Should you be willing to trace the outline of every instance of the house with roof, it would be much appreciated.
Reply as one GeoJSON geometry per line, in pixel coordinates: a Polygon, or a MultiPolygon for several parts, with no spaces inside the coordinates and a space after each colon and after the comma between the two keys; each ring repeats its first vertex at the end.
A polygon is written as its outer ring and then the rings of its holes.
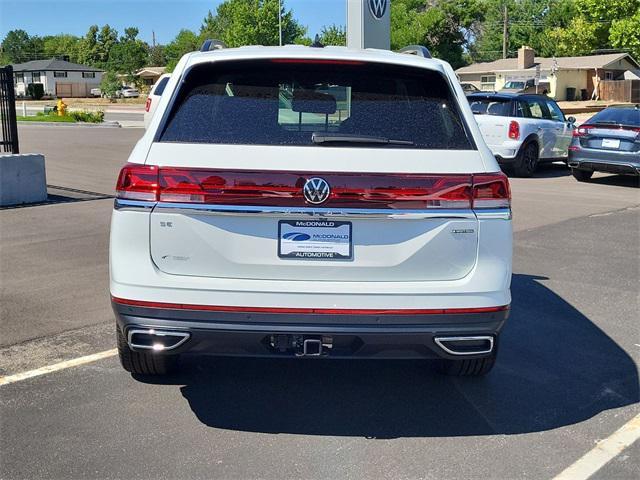
{"type": "Polygon", "coordinates": [[[598,94],[598,86],[602,80],[621,80],[637,75],[640,70],[638,62],[627,53],[612,53],[596,55],[552,58],[536,57],[533,49],[525,46],[519,49],[517,58],[502,59],[491,62],[476,63],[455,70],[461,83],[470,83],[484,91],[502,90],[507,82],[518,82],[535,80],[538,75],[540,85],[544,85],[547,94],[559,101],[566,100],[589,99],[598,94]]]}
{"type": "Polygon", "coordinates": [[[14,74],[14,85],[16,92],[16,96],[27,96],[27,86],[32,83],[39,83],[43,84],[45,95],[53,97],[85,97],[90,96],[90,89],[99,87],[102,80],[103,70],[90,66],[72,63],[64,60],[53,59],[37,60],[12,65],[14,74]]]}
{"type": "Polygon", "coordinates": [[[166,71],[166,67],[161,66],[159,67],[149,66],[151,67],[145,67],[141,69],[136,72],[136,76],[139,77],[142,83],[149,88],[154,85],[157,81],[166,71]]]}

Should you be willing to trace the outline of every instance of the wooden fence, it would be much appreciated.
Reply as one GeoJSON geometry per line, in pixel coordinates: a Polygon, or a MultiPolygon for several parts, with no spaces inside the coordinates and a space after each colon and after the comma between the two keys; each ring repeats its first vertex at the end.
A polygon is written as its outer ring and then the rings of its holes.
{"type": "Polygon", "coordinates": [[[600,98],[602,100],[622,102],[640,103],[640,80],[606,80],[600,82],[599,88],[600,98]]]}

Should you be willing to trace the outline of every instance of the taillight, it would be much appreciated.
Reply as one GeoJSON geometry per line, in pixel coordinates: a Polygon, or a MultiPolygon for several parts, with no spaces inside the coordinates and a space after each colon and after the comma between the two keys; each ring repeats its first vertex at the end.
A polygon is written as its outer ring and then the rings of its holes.
{"type": "Polygon", "coordinates": [[[589,131],[594,128],[596,128],[592,125],[582,125],[576,129],[573,130],[573,137],[583,137],[589,134],[589,131]]]}
{"type": "MultiPolygon", "coordinates": [[[[293,207],[311,205],[304,199],[303,188],[306,181],[314,176],[306,173],[282,172],[224,171],[161,167],[159,175],[159,200],[164,202],[239,205],[288,206],[293,207]]],[[[331,190],[329,197],[320,207],[387,208],[421,209],[426,208],[471,208],[471,175],[387,174],[367,174],[327,173],[314,175],[327,180],[331,190]]]]}
{"type": "Polygon", "coordinates": [[[448,208],[453,209],[510,207],[510,192],[507,177],[500,173],[468,175],[464,174],[366,174],[328,173],[312,175],[306,173],[238,171],[160,167],[152,165],[128,164],[121,170],[116,187],[117,197],[122,199],[182,203],[193,203],[226,205],[299,207],[312,205],[305,200],[303,189],[306,181],[313,176],[320,176],[330,185],[331,191],[327,200],[317,207],[337,208],[402,209],[448,208]]]}
{"type": "Polygon", "coordinates": [[[150,111],[150,108],[152,100],[151,97],[147,97],[145,105],[145,111],[148,112],[150,111]]]}
{"type": "Polygon", "coordinates": [[[520,137],[520,127],[518,122],[516,121],[511,121],[509,125],[508,133],[508,137],[511,139],[518,140],[520,137]]]}
{"type": "Polygon", "coordinates": [[[496,173],[494,174],[479,174],[473,175],[473,208],[499,208],[510,207],[511,199],[511,194],[508,179],[504,173],[496,173]]]}
{"type": "Polygon", "coordinates": [[[120,172],[116,186],[116,197],[123,199],[147,201],[157,201],[159,192],[158,173],[158,166],[150,165],[133,164],[129,163],[124,166],[120,172]]]}

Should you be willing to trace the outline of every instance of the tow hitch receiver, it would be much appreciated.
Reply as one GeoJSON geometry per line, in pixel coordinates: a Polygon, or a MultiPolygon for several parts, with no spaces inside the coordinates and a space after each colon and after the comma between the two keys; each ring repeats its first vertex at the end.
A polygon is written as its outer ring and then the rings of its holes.
{"type": "Polygon", "coordinates": [[[299,357],[317,357],[329,354],[327,351],[333,347],[333,338],[326,336],[312,336],[278,334],[270,336],[269,343],[271,347],[283,353],[288,352],[292,352],[299,357]]]}

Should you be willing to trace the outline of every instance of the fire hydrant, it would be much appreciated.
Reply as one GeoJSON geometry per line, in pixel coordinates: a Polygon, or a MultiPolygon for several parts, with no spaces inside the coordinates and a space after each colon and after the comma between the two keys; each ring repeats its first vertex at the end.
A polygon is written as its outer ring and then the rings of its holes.
{"type": "Polygon", "coordinates": [[[57,112],[58,116],[65,116],[66,114],[67,105],[61,100],[63,99],[59,99],[57,102],[57,112]]]}

